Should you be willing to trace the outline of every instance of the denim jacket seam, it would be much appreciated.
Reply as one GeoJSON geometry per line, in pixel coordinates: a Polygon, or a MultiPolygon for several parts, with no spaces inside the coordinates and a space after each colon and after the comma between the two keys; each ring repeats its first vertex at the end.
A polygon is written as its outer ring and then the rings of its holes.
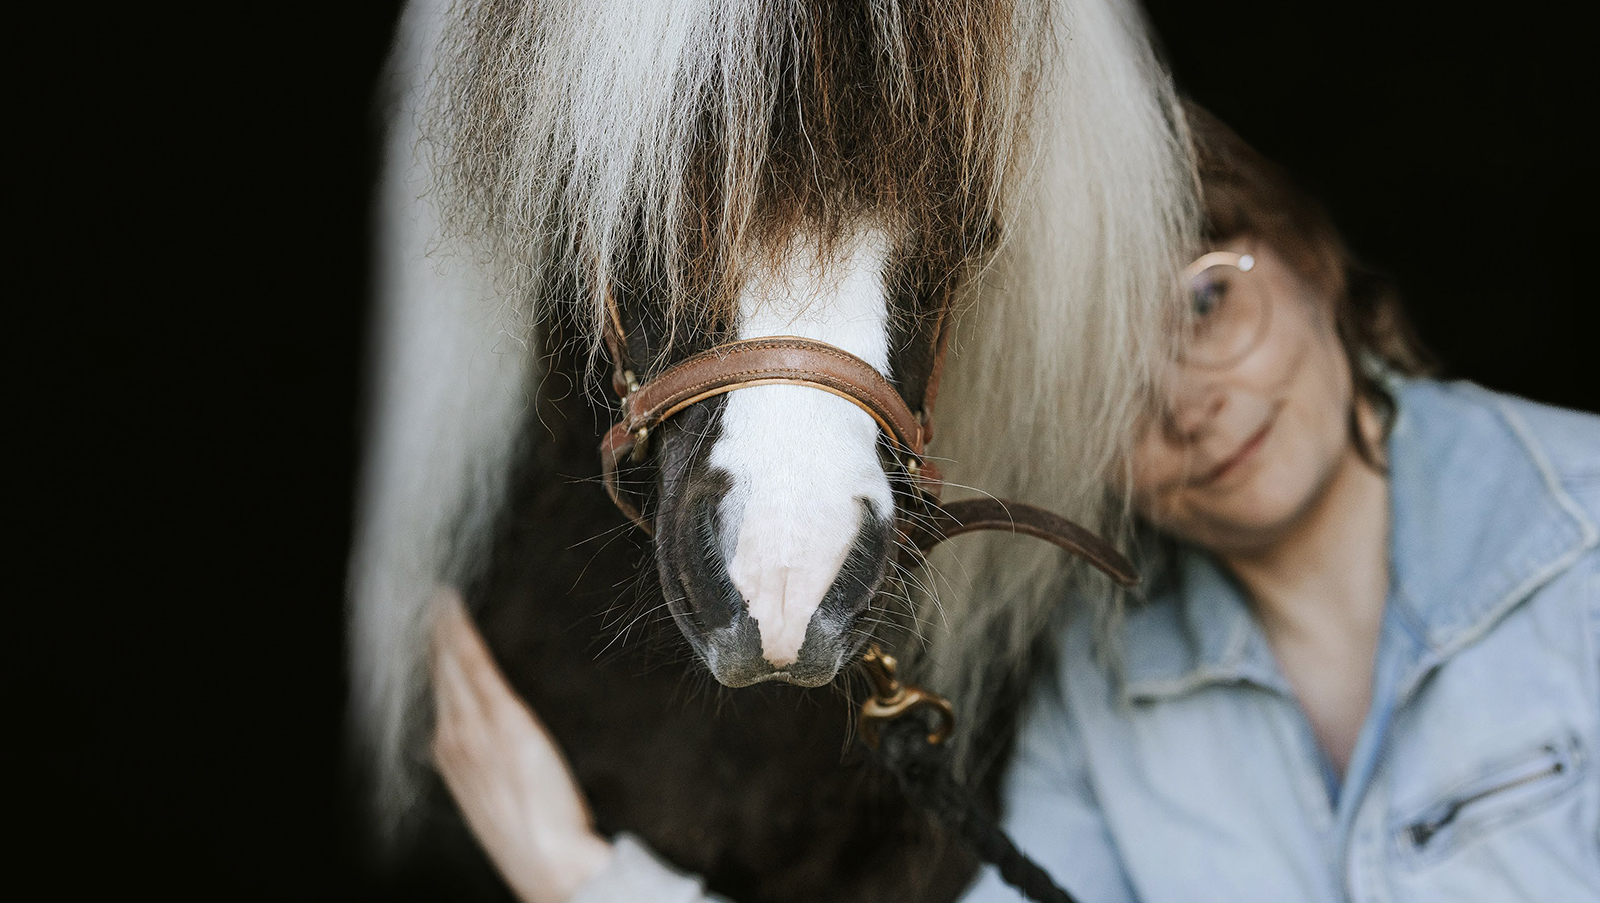
{"type": "Polygon", "coordinates": [[[1595,545],[1600,538],[1600,528],[1590,518],[1587,513],[1565,489],[1562,475],[1556,471],[1541,443],[1535,438],[1523,417],[1501,399],[1495,399],[1495,406],[1497,411],[1510,427],[1532,459],[1550,494],[1568,515],[1579,525],[1582,536],[1579,546],[1586,548],[1595,545]]]}
{"type": "MultiPolygon", "coordinates": [[[[1494,571],[1492,579],[1509,584],[1518,572],[1526,574],[1522,580],[1506,587],[1494,603],[1460,619],[1434,625],[1424,633],[1428,653],[1416,673],[1401,683],[1408,692],[1418,676],[1478,640],[1512,609],[1578,561],[1583,554],[1600,543],[1600,529],[1564,488],[1561,474],[1556,471],[1543,447],[1520,414],[1502,400],[1484,392],[1491,407],[1513,434],[1538,473],[1548,496],[1567,516],[1579,532],[1578,541],[1562,550],[1558,540],[1527,553],[1542,558],[1550,552],[1555,556],[1532,571],[1506,564],[1494,571]]],[[[1403,584],[1396,583],[1397,593],[1411,604],[1403,584]]],[[[1408,618],[1419,613],[1407,610],[1408,618]]]]}
{"type": "Polygon", "coordinates": [[[1497,601],[1468,623],[1452,628],[1448,639],[1435,645],[1435,653],[1442,659],[1477,641],[1510,610],[1534,594],[1538,588],[1552,580],[1571,567],[1600,542],[1600,530],[1563,488],[1560,476],[1520,415],[1502,401],[1495,399],[1495,408],[1517,437],[1532,460],[1549,494],[1579,528],[1578,541],[1504,593],[1497,601]]]}

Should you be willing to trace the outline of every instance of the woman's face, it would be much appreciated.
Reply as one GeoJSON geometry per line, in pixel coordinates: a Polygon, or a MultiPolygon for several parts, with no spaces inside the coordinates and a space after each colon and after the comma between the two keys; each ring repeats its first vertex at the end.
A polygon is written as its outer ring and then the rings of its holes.
{"type": "Polygon", "coordinates": [[[1247,272],[1225,266],[1209,269],[1195,295],[1202,334],[1206,318],[1259,310],[1262,319],[1244,318],[1254,325],[1238,344],[1245,349],[1206,361],[1175,364],[1165,378],[1161,413],[1148,417],[1135,448],[1132,472],[1135,503],[1140,513],[1159,528],[1186,541],[1219,552],[1246,552],[1268,546],[1319,498],[1347,452],[1352,451],[1347,425],[1352,394],[1351,374],[1333,325],[1331,299],[1321,297],[1261,240],[1243,237],[1218,245],[1216,250],[1247,254],[1247,272]]]}

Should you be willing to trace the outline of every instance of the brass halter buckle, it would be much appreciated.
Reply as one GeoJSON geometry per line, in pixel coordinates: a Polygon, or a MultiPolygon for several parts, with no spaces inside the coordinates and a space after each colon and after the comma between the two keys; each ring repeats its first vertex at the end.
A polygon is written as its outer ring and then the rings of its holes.
{"type": "Polygon", "coordinates": [[[927,743],[938,746],[949,736],[954,727],[953,709],[949,701],[943,697],[913,685],[904,685],[897,678],[897,660],[881,650],[875,642],[868,648],[861,661],[874,688],[874,694],[862,704],[859,722],[862,737],[870,748],[877,749],[880,740],[879,729],[880,724],[895,720],[919,709],[930,709],[936,712],[939,724],[927,737],[927,743]]]}

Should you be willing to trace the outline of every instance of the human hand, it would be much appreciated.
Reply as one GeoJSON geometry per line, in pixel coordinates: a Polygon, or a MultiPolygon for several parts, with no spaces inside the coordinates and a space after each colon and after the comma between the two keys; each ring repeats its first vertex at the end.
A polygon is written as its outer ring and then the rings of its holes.
{"type": "Polygon", "coordinates": [[[612,846],[594,831],[592,815],[559,749],[530,708],[517,696],[500,671],[455,589],[442,589],[433,602],[433,681],[437,715],[432,747],[434,762],[472,831],[505,880],[523,903],[564,903],[611,859],[612,846]]]}

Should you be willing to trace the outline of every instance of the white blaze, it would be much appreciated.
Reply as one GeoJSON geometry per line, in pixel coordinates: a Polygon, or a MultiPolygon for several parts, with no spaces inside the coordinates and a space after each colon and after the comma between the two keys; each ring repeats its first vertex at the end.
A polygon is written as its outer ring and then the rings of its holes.
{"type": "MultiPolygon", "coordinates": [[[[732,488],[721,504],[722,546],[732,581],[759,627],[764,657],[778,668],[795,662],[809,622],[839,572],[861,527],[864,500],[881,518],[892,515],[892,495],[876,451],[878,426],[866,412],[840,397],[806,386],[774,385],[743,388],[726,395],[721,434],[708,459],[732,477],[732,488]]],[[[815,238],[801,234],[791,241],[777,268],[752,275],[739,298],[740,339],[789,334],[826,342],[854,353],[888,376],[888,310],[883,272],[890,245],[881,230],[862,230],[826,259],[819,254],[815,238]]]]}

